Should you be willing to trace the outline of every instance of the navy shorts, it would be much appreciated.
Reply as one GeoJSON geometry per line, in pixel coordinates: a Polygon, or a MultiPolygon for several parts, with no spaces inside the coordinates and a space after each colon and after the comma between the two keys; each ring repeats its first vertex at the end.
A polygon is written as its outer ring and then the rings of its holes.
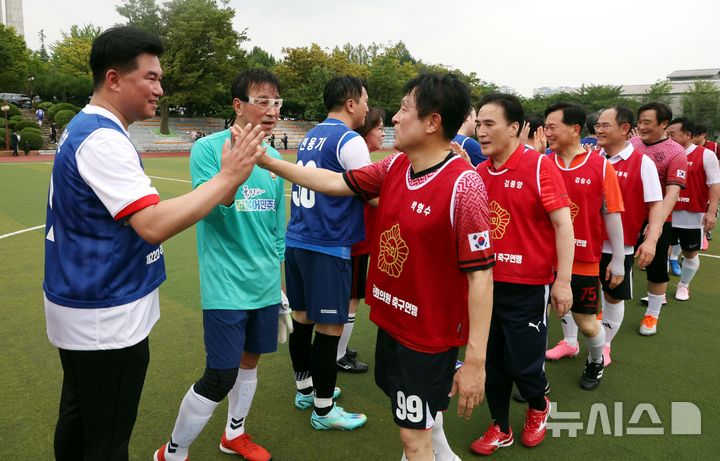
{"type": "Polygon", "coordinates": [[[458,353],[457,347],[438,353],[426,353],[413,350],[403,345],[382,329],[378,327],[375,356],[375,381],[379,388],[389,397],[395,423],[401,427],[413,429],[428,429],[433,426],[436,413],[447,409],[450,401],[449,393],[452,387],[458,353]]]}
{"type": "Polygon", "coordinates": [[[598,295],[599,289],[598,277],[572,274],[571,282],[571,286],[573,297],[573,303],[571,309],[572,312],[580,314],[597,314],[599,307],[598,303],[599,299],[598,295]]]}
{"type": "Polygon", "coordinates": [[[351,278],[351,261],[313,251],[290,247],[286,249],[285,266],[287,294],[292,310],[306,311],[307,318],[316,323],[325,324],[345,324],[348,318],[351,278]]]}
{"type": "Polygon", "coordinates": [[[257,354],[269,353],[277,351],[278,320],[280,303],[259,309],[241,310],[203,310],[204,337],[206,352],[206,367],[220,370],[238,368],[244,351],[257,354]]]}
{"type": "Polygon", "coordinates": [[[695,252],[700,250],[702,241],[703,229],[694,229],[678,228],[672,227],[672,243],[675,244],[679,243],[681,247],[682,251],[691,252],[695,252]]]}
{"type": "Polygon", "coordinates": [[[351,295],[351,299],[364,299],[365,295],[367,280],[367,275],[369,258],[370,254],[362,254],[360,255],[352,256],[351,262],[352,266],[351,295]]]}
{"type": "Polygon", "coordinates": [[[610,289],[608,285],[609,281],[605,280],[605,274],[607,267],[612,259],[612,255],[607,253],[602,253],[600,264],[600,279],[602,287],[602,290],[610,296],[618,300],[627,300],[632,299],[632,270],[634,262],[634,255],[625,255],[624,262],[625,277],[619,285],[612,289],[610,289]]]}

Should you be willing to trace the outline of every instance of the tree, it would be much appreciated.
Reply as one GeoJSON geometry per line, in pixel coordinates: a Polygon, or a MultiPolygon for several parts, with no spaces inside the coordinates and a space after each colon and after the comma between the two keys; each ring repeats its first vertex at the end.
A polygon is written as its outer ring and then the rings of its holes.
{"type": "Polygon", "coordinates": [[[716,129],[720,127],[720,89],[713,82],[705,81],[696,81],[691,89],[685,92],[682,97],[683,115],[693,121],[705,124],[709,133],[714,133],[716,129]]]}
{"type": "Polygon", "coordinates": [[[659,80],[650,86],[641,100],[643,104],[651,102],[660,102],[668,105],[672,105],[672,95],[671,97],[672,86],[669,81],[661,81],[659,80]]]}
{"type": "Polygon", "coordinates": [[[155,0],[123,0],[123,4],[115,7],[116,11],[122,16],[128,19],[128,24],[131,24],[140,29],[158,34],[161,34],[161,29],[162,23],[160,13],[160,9],[155,0]]]}
{"type": "Polygon", "coordinates": [[[49,47],[53,51],[52,64],[53,70],[56,72],[73,76],[91,78],[92,74],[89,64],[89,56],[93,41],[101,33],[101,28],[90,24],[82,26],[72,25],[69,33],[62,32],[62,39],[49,47]]]}
{"type": "Polygon", "coordinates": [[[263,49],[255,45],[250,52],[245,55],[245,64],[247,68],[257,68],[272,69],[277,63],[276,59],[269,53],[263,49]]]}
{"type": "Polygon", "coordinates": [[[389,118],[398,110],[400,102],[403,96],[403,89],[406,82],[418,74],[415,66],[409,62],[401,63],[395,55],[385,53],[373,59],[369,67],[370,75],[368,79],[369,97],[369,105],[381,108],[386,112],[386,116],[389,118]]]}
{"type": "Polygon", "coordinates": [[[18,35],[13,27],[6,27],[0,23],[0,64],[0,82],[3,92],[13,92],[24,93],[27,86],[27,79],[29,75],[28,63],[30,55],[22,36],[18,35]]]}

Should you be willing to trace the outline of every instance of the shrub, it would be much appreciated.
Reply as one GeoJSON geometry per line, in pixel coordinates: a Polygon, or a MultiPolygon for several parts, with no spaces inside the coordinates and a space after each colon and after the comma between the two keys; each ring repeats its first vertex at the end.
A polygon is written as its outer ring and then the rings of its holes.
{"type": "Polygon", "coordinates": [[[9,120],[14,120],[18,122],[24,120],[26,120],[20,115],[15,115],[11,117],[9,117],[9,120]]]}
{"type": "Polygon", "coordinates": [[[41,129],[36,127],[26,127],[19,131],[23,132],[30,132],[38,134],[42,136],[43,136],[43,133],[41,129]]]}
{"type": "Polygon", "coordinates": [[[0,150],[4,150],[5,146],[5,131],[4,127],[0,127],[0,150]]]}
{"type": "Polygon", "coordinates": [[[42,135],[32,131],[26,130],[21,131],[20,136],[21,138],[19,147],[24,151],[27,152],[31,150],[37,150],[43,147],[43,140],[42,135]]]}
{"type": "Polygon", "coordinates": [[[71,104],[63,102],[63,103],[54,104],[47,112],[46,115],[51,119],[57,121],[55,118],[58,112],[66,110],[70,110],[76,113],[81,109],[71,104]]]}
{"type": "Polygon", "coordinates": [[[39,104],[36,107],[41,109],[47,113],[53,106],[54,104],[51,102],[43,102],[39,104]]]}
{"type": "Polygon", "coordinates": [[[21,116],[21,112],[19,108],[15,105],[11,103],[8,104],[8,105],[10,109],[9,110],[7,114],[8,117],[16,116],[21,116]]]}
{"type": "Polygon", "coordinates": [[[75,115],[76,112],[69,110],[61,110],[55,114],[54,120],[59,128],[65,127],[75,115]]]}
{"type": "Polygon", "coordinates": [[[11,131],[15,129],[16,124],[20,122],[17,120],[11,120],[13,119],[7,121],[9,122],[7,123],[8,127],[11,131]]]}
{"type": "Polygon", "coordinates": [[[27,120],[23,120],[18,122],[15,124],[15,130],[18,131],[22,130],[25,128],[38,128],[38,126],[37,122],[27,120]]]}

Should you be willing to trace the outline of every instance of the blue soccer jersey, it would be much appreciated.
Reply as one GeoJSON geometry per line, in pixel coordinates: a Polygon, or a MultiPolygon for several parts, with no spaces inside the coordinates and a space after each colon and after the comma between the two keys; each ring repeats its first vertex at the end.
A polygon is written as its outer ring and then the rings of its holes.
{"type": "Polygon", "coordinates": [[[476,166],[481,163],[488,158],[482,154],[482,150],[479,142],[472,138],[459,134],[457,134],[452,141],[457,142],[468,154],[471,160],[472,165],[476,166]]]}
{"type": "MultiPolygon", "coordinates": [[[[286,246],[322,251],[323,247],[348,247],[365,239],[363,220],[363,206],[359,199],[352,197],[335,197],[315,192],[293,183],[292,191],[291,215],[286,234],[286,246]]],[[[298,148],[297,164],[309,168],[324,168],[338,173],[369,164],[369,154],[364,139],[340,120],[329,118],[309,131],[298,148]]],[[[329,251],[326,253],[336,255],[337,253],[329,251]]]]}
{"type": "Polygon", "coordinates": [[[49,188],[46,223],[44,292],[48,300],[62,306],[74,308],[106,308],[130,303],[143,297],[155,290],[166,279],[162,247],[145,242],[123,218],[147,206],[159,202],[159,197],[142,170],[141,160],[121,126],[101,112],[85,109],[73,118],[60,140],[55,159],[49,188]],[[118,138],[121,142],[127,141],[122,152],[118,152],[118,138]],[[134,175],[125,175],[130,170],[134,175]]]}

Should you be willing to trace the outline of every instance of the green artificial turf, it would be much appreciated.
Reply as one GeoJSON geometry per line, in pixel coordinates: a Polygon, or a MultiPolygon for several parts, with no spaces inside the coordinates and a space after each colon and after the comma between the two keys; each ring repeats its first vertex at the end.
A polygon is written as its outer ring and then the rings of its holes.
{"type": "MultiPolygon", "coordinates": [[[[683,304],[672,299],[677,278],[672,276],[668,295],[669,303],[662,311],[658,336],[642,337],[636,332],[644,311],[638,300],[645,288],[643,271],[634,273],[636,299],[627,303],[625,321],[613,344],[612,362],[599,388],[589,393],[578,388],[586,348],[578,358],[545,365],[551,386],[551,400],[558,403],[560,412],[579,412],[582,428],[577,436],[548,437],[539,447],[529,450],[520,444],[524,406],[511,403],[511,420],[517,443],[492,455],[495,459],[572,460],[600,457],[608,459],[712,459],[720,446],[720,406],[713,389],[720,376],[717,370],[720,260],[701,256],[702,265],[691,289],[692,300],[683,304]],[[702,411],[702,435],[672,435],[671,402],[691,402],[702,411]],[[592,405],[597,410],[606,407],[611,435],[603,435],[601,419],[597,419],[595,434],[586,434],[592,405]],[[653,424],[645,413],[637,424],[628,424],[638,404],[651,403],[662,423],[653,424]],[[661,428],[664,435],[627,435],[627,428],[661,428]]],[[[53,460],[53,432],[57,414],[62,374],[57,352],[47,341],[42,300],[43,256],[43,229],[0,239],[0,460],[53,460]]],[[[363,375],[338,374],[338,384],[344,391],[337,403],[349,410],[367,413],[368,425],[353,432],[317,432],[310,427],[308,414],[293,407],[294,381],[287,345],[280,345],[277,353],[263,357],[259,366],[258,388],[246,428],[256,441],[269,449],[275,461],[354,460],[398,460],[402,454],[388,399],[376,388],[372,375],[375,329],[368,319],[368,307],[362,304],[351,342],[363,361],[371,363],[371,371],[363,375]]],[[[168,280],[161,288],[161,319],[150,336],[151,361],[130,449],[132,460],[151,460],[153,451],[168,440],[183,395],[205,369],[194,231],[193,227],[164,243],[168,280]]],[[[0,164],[0,235],[44,224],[50,163],[0,164]]],[[[468,422],[457,417],[455,399],[445,417],[446,435],[459,457],[472,460],[468,445],[488,427],[489,412],[483,403],[468,422]]],[[[232,460],[217,448],[226,420],[226,403],[222,404],[191,448],[191,460],[232,460]]],[[[188,158],[154,158],[143,160],[149,176],[189,180],[188,158]]],[[[152,179],[164,199],[190,191],[189,183],[152,179]]],[[[550,345],[560,340],[559,321],[551,314],[550,345]]],[[[709,253],[717,255],[720,242],[713,241],[709,253]]]]}

